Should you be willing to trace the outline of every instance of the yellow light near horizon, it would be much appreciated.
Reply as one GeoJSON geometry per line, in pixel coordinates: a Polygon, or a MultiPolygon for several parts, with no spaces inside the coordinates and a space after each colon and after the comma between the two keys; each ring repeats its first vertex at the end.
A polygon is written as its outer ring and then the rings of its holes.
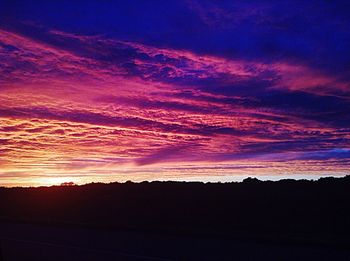
{"type": "Polygon", "coordinates": [[[61,185],[62,183],[71,182],[78,183],[78,181],[76,178],[72,177],[42,177],[37,179],[36,178],[35,183],[36,183],[40,186],[46,186],[61,185]]]}

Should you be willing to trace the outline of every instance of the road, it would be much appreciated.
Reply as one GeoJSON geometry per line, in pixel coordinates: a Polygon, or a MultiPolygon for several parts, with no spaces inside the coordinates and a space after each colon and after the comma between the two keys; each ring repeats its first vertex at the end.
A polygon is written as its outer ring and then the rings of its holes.
{"type": "Polygon", "coordinates": [[[187,237],[141,233],[121,231],[114,231],[85,228],[28,224],[0,223],[0,239],[1,246],[0,261],[31,260],[48,260],[52,261],[61,260],[174,260],[319,260],[350,260],[350,252],[345,250],[327,248],[313,247],[280,245],[236,240],[187,237]]]}

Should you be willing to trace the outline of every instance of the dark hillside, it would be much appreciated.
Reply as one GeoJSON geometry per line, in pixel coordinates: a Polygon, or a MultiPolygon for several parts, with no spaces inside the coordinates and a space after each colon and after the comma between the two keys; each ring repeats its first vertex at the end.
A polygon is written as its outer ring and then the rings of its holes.
{"type": "Polygon", "coordinates": [[[142,231],[163,234],[186,235],[201,237],[239,238],[241,239],[271,241],[281,244],[306,244],[345,248],[350,246],[350,176],[342,178],[324,178],[317,181],[304,181],[284,180],[276,182],[247,179],[241,183],[212,184],[171,182],[91,184],[80,186],[60,186],[33,188],[0,188],[0,215],[3,221],[16,221],[63,225],[85,226],[112,229],[142,231]]]}

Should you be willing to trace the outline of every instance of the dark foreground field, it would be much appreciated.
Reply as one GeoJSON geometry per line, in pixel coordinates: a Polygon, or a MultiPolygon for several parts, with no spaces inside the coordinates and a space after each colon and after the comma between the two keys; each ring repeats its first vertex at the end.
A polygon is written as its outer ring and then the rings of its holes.
{"type": "Polygon", "coordinates": [[[166,182],[111,184],[92,184],[81,186],[71,186],[36,188],[0,188],[0,214],[1,218],[0,231],[0,260],[171,260],[350,260],[350,176],[343,178],[325,178],[318,181],[299,181],[287,180],[276,182],[261,182],[250,178],[242,183],[219,184],[186,183],[166,182]]]}

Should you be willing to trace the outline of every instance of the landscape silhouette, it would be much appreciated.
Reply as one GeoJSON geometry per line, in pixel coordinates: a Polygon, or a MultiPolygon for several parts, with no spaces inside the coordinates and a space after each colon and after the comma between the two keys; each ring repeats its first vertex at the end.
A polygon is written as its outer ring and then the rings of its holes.
{"type": "Polygon", "coordinates": [[[243,0],[130,0],[124,1],[0,0],[0,261],[32,261],[184,260],[202,260],[350,261],[350,1],[243,0]]]}
{"type": "MultiPolygon", "coordinates": [[[[93,183],[79,186],[72,183],[65,183],[59,186],[28,188],[0,188],[0,214],[2,223],[11,224],[16,223],[64,228],[68,235],[70,230],[77,228],[93,231],[108,231],[112,232],[156,234],[162,237],[173,236],[181,238],[214,239],[219,243],[224,240],[249,244],[265,244],[269,246],[277,246],[298,247],[304,249],[329,249],[333,251],[344,251],[344,260],[350,257],[349,253],[350,211],[348,206],[350,199],[350,176],[340,178],[326,177],[316,181],[306,180],[261,181],[255,178],[247,178],[243,182],[223,183],[179,182],[147,182],[135,183],[131,182],[121,183],[93,183]]],[[[174,252],[164,254],[174,258],[174,252]]],[[[198,258],[205,261],[205,255],[198,258]]],[[[273,251],[277,255],[281,250],[273,251]]],[[[186,254],[192,253],[190,248],[186,254]]]]}

